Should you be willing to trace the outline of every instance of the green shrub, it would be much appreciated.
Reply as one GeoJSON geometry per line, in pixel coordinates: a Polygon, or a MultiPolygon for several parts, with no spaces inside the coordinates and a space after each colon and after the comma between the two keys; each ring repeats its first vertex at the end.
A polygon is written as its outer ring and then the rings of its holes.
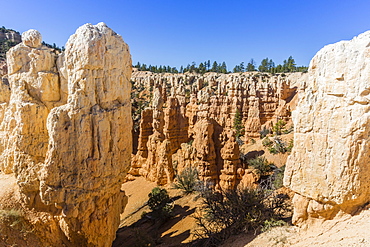
{"type": "Polygon", "coordinates": [[[287,152],[291,152],[294,145],[294,142],[293,137],[289,142],[289,144],[287,148],[286,147],[287,152]]]}
{"type": "Polygon", "coordinates": [[[152,189],[152,190],[149,194],[148,206],[152,211],[151,215],[156,219],[165,221],[166,220],[172,216],[172,212],[173,208],[171,201],[171,200],[166,189],[162,189],[158,187],[156,187],[152,189]]]}
{"type": "Polygon", "coordinates": [[[175,184],[174,182],[173,188],[182,190],[184,194],[189,194],[193,193],[196,189],[196,187],[200,184],[200,180],[198,178],[198,172],[196,168],[191,166],[188,166],[178,175],[175,177],[177,178],[175,184]]]}
{"type": "Polygon", "coordinates": [[[290,152],[293,146],[293,142],[291,141],[288,147],[287,147],[285,142],[280,138],[276,136],[273,141],[271,145],[270,145],[268,149],[270,153],[275,154],[281,153],[283,154],[287,152],[290,152]]]}
{"type": "Polygon", "coordinates": [[[265,137],[262,141],[262,145],[265,147],[271,147],[273,143],[268,137],[265,137]]]}
{"type": "Polygon", "coordinates": [[[285,165],[283,166],[274,170],[274,174],[272,176],[273,185],[273,189],[275,189],[275,190],[280,188],[283,187],[283,180],[285,169],[285,165]]]}
{"type": "Polygon", "coordinates": [[[251,159],[247,161],[248,165],[252,167],[257,170],[258,173],[263,176],[269,174],[267,173],[272,172],[275,167],[276,166],[272,163],[268,162],[266,158],[262,156],[258,156],[257,158],[251,159]]]}
{"type": "Polygon", "coordinates": [[[265,232],[271,230],[271,228],[280,226],[284,226],[288,224],[285,221],[281,220],[276,220],[272,218],[272,219],[265,220],[263,223],[263,225],[261,229],[262,232],[265,232]]]}
{"type": "Polygon", "coordinates": [[[292,125],[287,129],[285,129],[281,132],[283,132],[283,134],[288,134],[293,132],[294,130],[294,126],[292,125]]]}
{"type": "Polygon", "coordinates": [[[261,139],[265,138],[269,133],[270,135],[270,130],[265,127],[260,131],[259,130],[260,135],[260,139],[261,139]]]}
{"type": "Polygon", "coordinates": [[[278,154],[279,153],[276,149],[275,147],[269,147],[268,150],[271,154],[278,154]]]}
{"type": "Polygon", "coordinates": [[[275,215],[275,204],[270,203],[269,198],[263,190],[256,190],[247,188],[225,191],[218,191],[208,188],[204,188],[200,193],[203,200],[203,205],[201,209],[201,214],[195,217],[199,229],[194,234],[201,239],[197,241],[198,246],[217,246],[230,236],[245,231],[251,230],[255,232],[260,230],[266,224],[263,222],[273,222],[273,219],[277,221],[281,218],[275,215]]]}
{"type": "Polygon", "coordinates": [[[233,126],[235,130],[235,134],[236,138],[240,138],[239,137],[244,135],[245,131],[244,126],[242,124],[242,116],[239,110],[237,109],[236,109],[234,121],[233,126]]]}
{"type": "Polygon", "coordinates": [[[285,128],[286,122],[282,120],[278,120],[276,124],[274,125],[272,129],[274,134],[279,135],[281,135],[284,128],[285,128]]]}
{"type": "Polygon", "coordinates": [[[190,146],[192,146],[194,141],[194,139],[192,139],[188,141],[190,142],[186,143],[190,146]]]}

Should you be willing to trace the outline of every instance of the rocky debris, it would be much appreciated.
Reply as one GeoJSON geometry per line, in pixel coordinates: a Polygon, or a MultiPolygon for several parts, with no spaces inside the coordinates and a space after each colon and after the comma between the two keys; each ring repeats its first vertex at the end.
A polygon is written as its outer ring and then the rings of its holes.
{"type": "Polygon", "coordinates": [[[288,159],[285,175],[284,184],[290,188],[296,193],[293,200],[294,206],[293,222],[298,225],[302,225],[313,219],[330,219],[342,214],[353,214],[366,203],[370,201],[370,181],[369,177],[370,163],[369,157],[370,151],[370,143],[368,139],[370,132],[369,94],[370,82],[370,32],[365,32],[352,40],[339,42],[325,47],[319,51],[311,61],[308,73],[308,80],[299,86],[299,100],[296,111],[293,112],[294,130],[294,147],[288,159]]]}
{"type": "Polygon", "coordinates": [[[141,94],[143,102],[151,102],[143,109],[136,107],[133,118],[138,121],[134,130],[138,132],[138,149],[134,154],[129,179],[139,175],[163,185],[173,180],[176,173],[180,173],[184,167],[190,165],[198,167],[201,179],[220,186],[224,189],[234,188],[239,182],[244,174],[244,169],[240,164],[239,157],[238,142],[249,142],[251,138],[259,137],[263,128],[271,129],[272,125],[281,119],[290,122],[291,102],[296,94],[296,84],[306,76],[302,73],[273,75],[254,72],[227,74],[220,74],[211,72],[203,75],[190,73],[180,74],[155,74],[150,72],[136,71],[131,78],[134,91],[134,103],[143,107],[144,103],[137,104],[141,94]]]}
{"type": "MultiPolygon", "coordinates": [[[[0,171],[4,173],[14,173],[23,202],[27,207],[47,214],[49,219],[45,224],[50,224],[50,220],[56,223],[50,230],[56,234],[55,239],[46,239],[40,245],[60,246],[64,244],[68,246],[111,246],[120,220],[120,216],[127,201],[125,194],[120,188],[129,166],[132,151],[131,134],[132,126],[130,96],[131,58],[127,44],[113,31],[103,23],[95,25],[87,24],[77,29],[67,42],[65,52],[58,56],[50,49],[41,44],[41,36],[37,30],[30,30],[22,34],[22,43],[10,49],[7,56],[10,97],[6,94],[2,95],[1,104],[4,113],[0,127],[1,140],[0,145],[1,160],[0,171]]],[[[39,228],[45,228],[39,221],[39,228]]],[[[1,87],[6,88],[4,80],[1,87]]]]}

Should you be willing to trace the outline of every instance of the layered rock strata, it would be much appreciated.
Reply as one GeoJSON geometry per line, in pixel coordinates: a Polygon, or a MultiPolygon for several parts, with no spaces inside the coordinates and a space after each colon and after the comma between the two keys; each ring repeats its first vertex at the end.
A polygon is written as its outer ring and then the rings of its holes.
{"type": "Polygon", "coordinates": [[[353,214],[363,205],[370,201],[370,179],[369,175],[370,167],[370,144],[368,140],[370,133],[370,95],[370,32],[366,32],[350,41],[344,41],[327,46],[320,50],[311,61],[308,73],[308,80],[300,85],[299,100],[296,111],[293,112],[294,130],[294,147],[288,159],[285,175],[285,185],[292,189],[296,194],[293,200],[294,204],[294,223],[299,225],[307,222],[312,219],[331,219],[343,213],[353,214]]]}
{"type": "Polygon", "coordinates": [[[129,166],[132,151],[131,134],[132,125],[130,96],[131,58],[127,44],[114,32],[103,23],[95,25],[87,24],[77,29],[76,33],[70,37],[66,45],[65,52],[58,56],[50,49],[41,45],[41,36],[37,30],[30,30],[22,34],[22,43],[11,49],[7,55],[10,90],[10,97],[3,96],[3,111],[0,128],[1,139],[0,148],[1,157],[0,170],[6,173],[14,173],[25,205],[38,211],[47,213],[56,224],[58,233],[63,233],[54,239],[46,239],[44,245],[64,244],[68,246],[110,246],[114,238],[127,197],[120,188],[129,166]]]}
{"type": "MultiPolygon", "coordinates": [[[[142,176],[161,185],[172,181],[175,173],[180,173],[184,167],[191,165],[197,167],[199,171],[200,178],[224,189],[235,188],[245,173],[239,162],[239,146],[236,141],[249,141],[260,136],[259,132],[264,128],[271,129],[272,125],[281,119],[290,122],[291,102],[296,94],[296,83],[306,75],[301,73],[288,75],[272,75],[255,72],[236,74],[227,74],[207,73],[203,75],[190,73],[182,74],[158,74],[136,71],[131,78],[136,96],[150,102],[147,107],[134,112],[134,119],[141,119],[137,124],[138,147],[137,151],[133,156],[133,162],[130,172],[132,176],[142,176]],[[141,118],[135,117],[141,110],[141,118]]],[[[139,103],[135,97],[135,105],[145,105],[139,103]]]]}

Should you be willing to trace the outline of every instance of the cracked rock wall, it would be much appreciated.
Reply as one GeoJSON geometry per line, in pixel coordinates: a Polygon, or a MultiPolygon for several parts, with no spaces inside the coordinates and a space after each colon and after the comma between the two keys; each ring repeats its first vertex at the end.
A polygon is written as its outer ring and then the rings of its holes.
{"type": "Polygon", "coordinates": [[[68,40],[64,53],[58,56],[51,50],[41,45],[41,36],[37,30],[29,30],[22,35],[23,42],[10,50],[7,55],[8,59],[9,81],[11,91],[9,102],[5,102],[5,112],[0,128],[0,134],[3,138],[0,143],[1,159],[0,168],[2,172],[15,174],[24,202],[27,206],[36,210],[49,213],[65,236],[67,246],[110,246],[114,238],[127,198],[120,188],[130,164],[132,149],[131,131],[132,127],[130,95],[131,58],[127,44],[113,31],[103,23],[95,25],[87,24],[80,27],[68,40]]]}
{"type": "Polygon", "coordinates": [[[353,214],[360,207],[370,200],[370,144],[369,140],[370,130],[370,32],[366,32],[350,41],[342,41],[325,47],[318,52],[310,63],[308,80],[300,86],[299,101],[296,109],[293,113],[294,131],[294,146],[292,153],[288,159],[284,184],[296,192],[294,199],[294,214],[293,221],[297,224],[302,224],[309,219],[319,218],[324,219],[330,219],[341,213],[353,214]]]}

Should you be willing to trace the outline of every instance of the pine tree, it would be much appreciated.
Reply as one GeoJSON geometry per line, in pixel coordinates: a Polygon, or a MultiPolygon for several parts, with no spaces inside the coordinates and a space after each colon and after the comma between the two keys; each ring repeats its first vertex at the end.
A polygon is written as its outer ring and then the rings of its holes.
{"type": "Polygon", "coordinates": [[[237,108],[236,111],[234,121],[235,136],[238,138],[243,135],[244,135],[244,128],[242,124],[242,117],[240,112],[237,108]]]}
{"type": "Polygon", "coordinates": [[[203,73],[202,74],[206,72],[206,68],[203,63],[200,63],[198,69],[199,73],[203,73]]]}
{"type": "Polygon", "coordinates": [[[211,70],[213,72],[218,72],[218,67],[219,67],[217,62],[215,61],[214,60],[211,70]]]}
{"type": "Polygon", "coordinates": [[[288,59],[287,64],[288,73],[289,72],[295,72],[296,70],[296,66],[295,61],[291,55],[288,59]]]}
{"type": "Polygon", "coordinates": [[[275,73],[280,73],[284,71],[284,69],[282,65],[280,64],[278,65],[277,65],[275,69],[275,73]]]}
{"type": "Polygon", "coordinates": [[[240,66],[238,65],[236,65],[233,69],[233,73],[237,73],[241,72],[240,66]]]}
{"type": "Polygon", "coordinates": [[[244,72],[245,70],[244,62],[241,62],[239,66],[240,66],[240,72],[244,72]]]}
{"type": "Polygon", "coordinates": [[[190,72],[197,72],[196,63],[193,61],[190,67],[190,72]]]}
{"type": "Polygon", "coordinates": [[[271,58],[268,63],[268,71],[272,73],[274,68],[275,68],[275,64],[271,58]]]}
{"type": "Polygon", "coordinates": [[[268,72],[269,69],[268,64],[269,60],[270,59],[266,58],[262,60],[261,63],[261,64],[258,68],[259,71],[262,72],[268,72]]]}
{"type": "Polygon", "coordinates": [[[221,73],[225,73],[226,75],[227,71],[227,67],[225,62],[223,62],[220,67],[219,72],[221,73]]]}
{"type": "Polygon", "coordinates": [[[143,71],[147,71],[147,67],[146,64],[142,64],[140,70],[143,71]]]}
{"type": "Polygon", "coordinates": [[[246,71],[256,71],[256,67],[255,62],[252,58],[249,63],[247,65],[246,71]]]}

